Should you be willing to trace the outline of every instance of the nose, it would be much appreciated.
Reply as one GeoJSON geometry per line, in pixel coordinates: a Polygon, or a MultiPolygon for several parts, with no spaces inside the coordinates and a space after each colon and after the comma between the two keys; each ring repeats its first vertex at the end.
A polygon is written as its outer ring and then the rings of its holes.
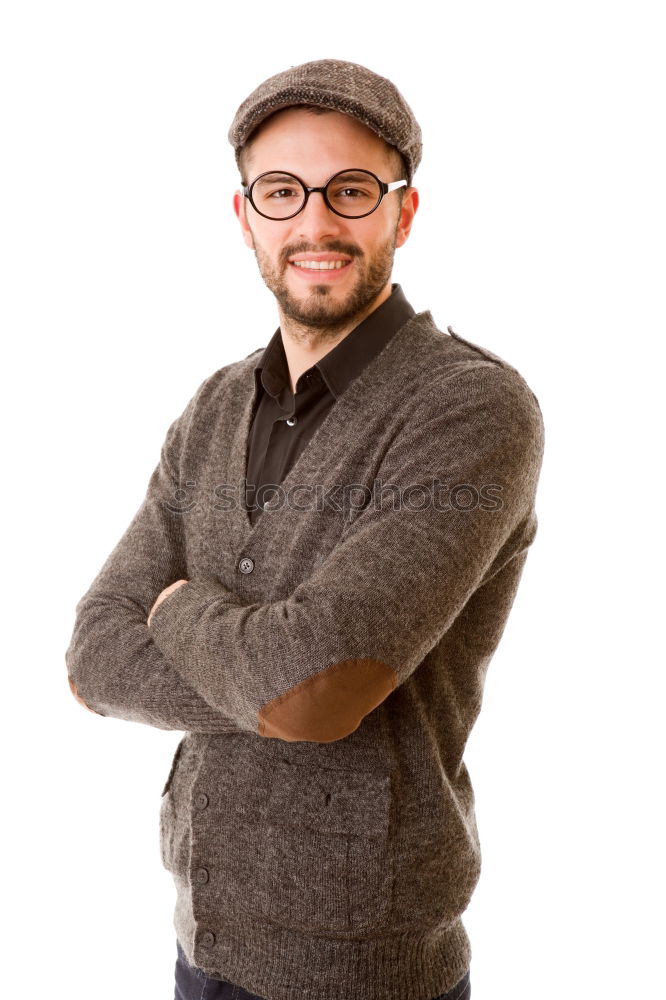
{"type": "Polygon", "coordinates": [[[299,237],[317,244],[324,238],[337,235],[342,231],[344,220],[329,209],[321,192],[311,192],[304,208],[296,218],[299,237]]]}

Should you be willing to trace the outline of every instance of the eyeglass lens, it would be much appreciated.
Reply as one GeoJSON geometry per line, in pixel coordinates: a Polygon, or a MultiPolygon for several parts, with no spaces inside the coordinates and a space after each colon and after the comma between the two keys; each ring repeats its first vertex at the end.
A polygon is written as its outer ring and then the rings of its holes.
{"type": "MultiPolygon", "coordinates": [[[[359,217],[372,211],[380,200],[381,190],[376,178],[364,171],[353,170],[341,172],[333,177],[328,183],[326,191],[330,204],[336,211],[349,218],[359,217]]],[[[274,219],[282,219],[290,217],[301,209],[305,200],[305,190],[298,179],[289,174],[277,172],[258,177],[252,187],[252,196],[256,209],[264,215],[274,219]]]]}

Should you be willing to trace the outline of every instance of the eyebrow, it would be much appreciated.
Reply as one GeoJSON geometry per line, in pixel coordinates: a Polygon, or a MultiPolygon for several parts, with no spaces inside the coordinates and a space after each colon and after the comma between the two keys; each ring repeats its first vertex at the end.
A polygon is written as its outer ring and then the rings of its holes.
{"type": "MultiPolygon", "coordinates": [[[[287,180],[298,179],[294,177],[296,176],[285,172],[281,172],[275,171],[271,173],[271,181],[278,181],[283,182],[287,180]]],[[[265,176],[264,178],[260,178],[264,181],[266,180],[265,176]]]]}

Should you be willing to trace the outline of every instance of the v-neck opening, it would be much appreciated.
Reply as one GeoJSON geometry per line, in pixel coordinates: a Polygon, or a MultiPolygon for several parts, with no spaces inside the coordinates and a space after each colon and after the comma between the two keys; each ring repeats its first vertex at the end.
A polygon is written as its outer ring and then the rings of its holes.
{"type": "MultiPolygon", "coordinates": [[[[348,407],[350,402],[389,355],[391,351],[397,349],[399,338],[405,336],[405,331],[413,324],[423,323],[424,317],[433,322],[430,310],[416,313],[401,326],[382,349],[348,385],[329,410],[306,443],[289,471],[278,486],[286,493],[306,463],[312,463],[312,458],[324,437],[338,418],[341,411],[348,407]]],[[[239,483],[244,494],[239,506],[242,526],[241,544],[246,545],[260,528],[264,517],[272,512],[263,510],[256,523],[252,523],[249,510],[245,506],[249,454],[250,434],[255,407],[258,401],[258,385],[251,368],[248,377],[252,379],[252,392],[245,406],[237,428],[234,451],[237,456],[240,452],[240,462],[236,463],[239,473],[239,483]]]]}

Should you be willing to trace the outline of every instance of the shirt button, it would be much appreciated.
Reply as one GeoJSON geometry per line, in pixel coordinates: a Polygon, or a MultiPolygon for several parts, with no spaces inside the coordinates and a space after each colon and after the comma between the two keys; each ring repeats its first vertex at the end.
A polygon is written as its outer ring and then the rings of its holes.
{"type": "Polygon", "coordinates": [[[203,884],[209,882],[209,873],[207,869],[203,868],[199,868],[196,873],[196,877],[198,882],[203,884]]]}
{"type": "Polygon", "coordinates": [[[209,802],[209,797],[204,793],[200,793],[196,796],[195,803],[197,809],[203,810],[208,806],[209,802]]]}
{"type": "Polygon", "coordinates": [[[201,944],[207,947],[211,947],[215,942],[215,936],[211,931],[207,931],[202,934],[201,939],[201,944]]]}
{"type": "Polygon", "coordinates": [[[295,425],[297,421],[297,417],[296,416],[292,416],[292,417],[286,419],[286,424],[291,427],[295,425]]]}
{"type": "Polygon", "coordinates": [[[238,565],[239,570],[243,573],[248,574],[252,572],[254,568],[254,561],[249,557],[243,557],[240,561],[238,565]]]}

